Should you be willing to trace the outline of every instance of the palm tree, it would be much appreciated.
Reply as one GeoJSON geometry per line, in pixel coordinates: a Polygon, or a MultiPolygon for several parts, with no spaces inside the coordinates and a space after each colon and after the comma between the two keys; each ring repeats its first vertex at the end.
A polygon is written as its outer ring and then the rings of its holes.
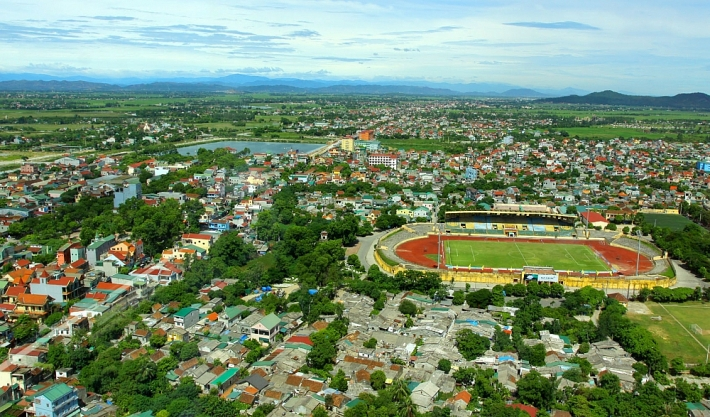
{"type": "Polygon", "coordinates": [[[411,393],[405,380],[398,379],[393,382],[391,389],[392,391],[392,401],[398,403],[399,407],[398,417],[416,417],[416,411],[410,396],[411,393]]]}

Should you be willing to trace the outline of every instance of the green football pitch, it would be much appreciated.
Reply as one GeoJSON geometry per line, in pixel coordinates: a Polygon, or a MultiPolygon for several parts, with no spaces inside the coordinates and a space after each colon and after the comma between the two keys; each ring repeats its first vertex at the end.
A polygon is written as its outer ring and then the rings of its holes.
{"type": "Polygon", "coordinates": [[[525,266],[549,266],[559,270],[608,271],[612,269],[587,246],[574,244],[482,241],[447,240],[444,247],[446,264],[465,267],[472,266],[498,268],[521,268],[525,266]]]}
{"type": "Polygon", "coordinates": [[[659,227],[663,228],[664,227],[668,228],[674,231],[678,231],[683,230],[684,227],[689,224],[693,224],[693,222],[685,217],[681,215],[677,214],[664,214],[648,213],[644,213],[644,219],[646,223],[659,227]]]}

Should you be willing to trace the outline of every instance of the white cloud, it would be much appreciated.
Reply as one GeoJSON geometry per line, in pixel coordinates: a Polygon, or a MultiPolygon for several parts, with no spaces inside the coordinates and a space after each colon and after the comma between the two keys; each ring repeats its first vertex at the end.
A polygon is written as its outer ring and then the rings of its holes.
{"type": "Polygon", "coordinates": [[[534,4],[521,0],[428,0],[267,0],[261,3],[218,0],[211,2],[160,0],[126,0],[111,8],[104,2],[28,0],[7,4],[0,19],[3,58],[0,69],[7,71],[47,71],[96,74],[129,74],[172,71],[197,74],[204,69],[216,74],[225,74],[226,69],[255,74],[318,76],[369,79],[388,77],[395,78],[480,80],[532,87],[577,87],[589,90],[614,89],[653,93],[674,93],[676,89],[706,90],[710,59],[701,53],[710,43],[710,6],[693,0],[679,0],[671,4],[657,0],[648,0],[640,11],[636,5],[608,0],[593,2],[552,0],[534,4]]]}

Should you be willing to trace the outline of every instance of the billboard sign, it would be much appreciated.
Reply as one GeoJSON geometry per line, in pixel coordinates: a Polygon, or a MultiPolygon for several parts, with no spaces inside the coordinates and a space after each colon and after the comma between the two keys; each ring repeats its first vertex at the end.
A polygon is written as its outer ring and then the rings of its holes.
{"type": "Polygon", "coordinates": [[[540,274],[528,273],[523,275],[526,281],[531,281],[546,282],[555,283],[559,282],[558,274],[540,274]]]}

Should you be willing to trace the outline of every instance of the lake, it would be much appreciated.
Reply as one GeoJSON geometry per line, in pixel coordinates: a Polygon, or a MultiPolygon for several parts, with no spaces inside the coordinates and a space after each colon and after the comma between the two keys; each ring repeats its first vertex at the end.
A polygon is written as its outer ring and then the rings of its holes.
{"type": "Polygon", "coordinates": [[[304,153],[312,151],[324,146],[326,144],[294,143],[238,141],[219,141],[221,142],[203,143],[197,145],[177,148],[180,155],[196,155],[198,150],[202,148],[209,150],[214,150],[220,148],[230,147],[240,151],[246,148],[250,149],[251,153],[266,153],[277,154],[287,152],[292,149],[304,153]]]}

